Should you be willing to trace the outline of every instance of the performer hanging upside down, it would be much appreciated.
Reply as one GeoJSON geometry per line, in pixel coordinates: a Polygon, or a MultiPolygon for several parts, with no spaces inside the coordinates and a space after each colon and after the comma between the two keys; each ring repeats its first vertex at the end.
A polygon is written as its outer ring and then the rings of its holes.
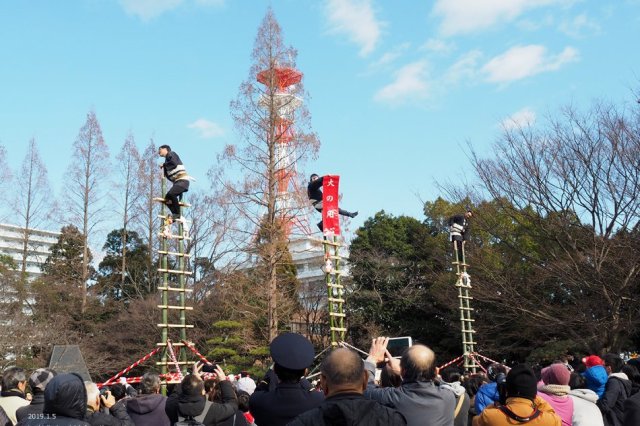
{"type": "Polygon", "coordinates": [[[469,230],[469,220],[472,216],[472,211],[468,207],[466,213],[463,215],[455,215],[449,218],[448,222],[450,235],[450,240],[453,244],[454,252],[457,252],[457,262],[464,262],[464,243],[468,240],[469,230]]]}
{"type": "Polygon", "coordinates": [[[165,177],[172,183],[172,187],[167,192],[165,196],[165,202],[171,213],[171,219],[176,220],[180,219],[180,203],[183,193],[189,190],[190,177],[188,176],[184,166],[178,154],[172,151],[169,145],[161,145],[158,151],[159,156],[164,157],[165,161],[160,167],[163,169],[165,177]]]}
{"type": "MultiPolygon", "coordinates": [[[[308,185],[307,191],[308,197],[311,202],[313,206],[317,211],[321,213],[323,206],[322,207],[323,194],[321,188],[323,184],[323,178],[316,174],[312,174],[310,177],[310,181],[308,185]]],[[[355,218],[358,214],[358,212],[349,212],[343,209],[339,209],[339,214],[346,217],[355,218]]],[[[321,220],[317,225],[321,232],[323,231],[323,224],[321,220]]]]}

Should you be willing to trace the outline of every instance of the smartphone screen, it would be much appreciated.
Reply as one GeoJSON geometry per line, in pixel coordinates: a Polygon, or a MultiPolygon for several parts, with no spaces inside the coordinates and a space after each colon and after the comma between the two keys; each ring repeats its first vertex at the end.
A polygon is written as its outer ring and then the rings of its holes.
{"type": "Polygon", "coordinates": [[[411,346],[412,346],[412,338],[408,336],[404,337],[399,337],[389,338],[387,349],[391,355],[395,358],[401,357],[405,350],[411,346]]]}

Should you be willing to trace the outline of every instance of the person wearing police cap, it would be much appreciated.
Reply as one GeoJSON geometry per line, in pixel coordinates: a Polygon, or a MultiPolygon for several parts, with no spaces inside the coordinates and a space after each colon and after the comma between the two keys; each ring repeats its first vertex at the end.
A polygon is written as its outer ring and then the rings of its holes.
{"type": "Polygon", "coordinates": [[[284,333],[275,338],[270,345],[270,353],[274,363],[273,372],[269,371],[265,377],[256,388],[249,401],[250,411],[254,417],[257,426],[284,426],[300,414],[318,406],[323,402],[325,396],[320,392],[311,390],[300,382],[308,366],[312,364],[315,355],[312,343],[302,335],[295,333],[284,333]],[[269,389],[273,384],[274,380],[278,381],[274,388],[269,389]]]}

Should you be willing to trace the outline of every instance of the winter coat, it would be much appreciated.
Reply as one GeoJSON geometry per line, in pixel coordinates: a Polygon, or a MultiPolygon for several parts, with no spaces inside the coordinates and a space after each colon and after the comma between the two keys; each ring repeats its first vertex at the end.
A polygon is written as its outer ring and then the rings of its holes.
{"type": "Polygon", "coordinates": [[[171,151],[166,155],[165,160],[163,167],[164,174],[167,179],[172,182],[176,182],[178,180],[185,179],[189,178],[187,174],[186,170],[180,158],[177,153],[171,151]]]}
{"type": "Polygon", "coordinates": [[[12,426],[13,424],[2,407],[0,407],[0,426],[12,426]]]}
{"type": "Polygon", "coordinates": [[[605,389],[604,395],[597,401],[597,405],[600,409],[606,426],[620,426],[623,424],[624,402],[631,394],[631,382],[624,373],[612,373],[609,377],[605,389]]]}
{"type": "Polygon", "coordinates": [[[623,426],[636,426],[640,425],[640,393],[636,393],[628,398],[624,402],[624,407],[623,426]]]}
{"type": "Polygon", "coordinates": [[[430,426],[453,426],[455,405],[456,401],[454,393],[449,389],[437,385],[431,381],[427,382],[403,382],[399,388],[376,388],[374,384],[375,365],[365,361],[365,366],[369,374],[369,384],[364,393],[365,398],[371,399],[389,407],[394,408],[404,416],[409,426],[425,425],[425,413],[428,413],[430,426]]]}
{"type": "Polygon", "coordinates": [[[309,182],[307,189],[307,194],[310,201],[314,204],[323,200],[323,193],[321,189],[323,182],[323,177],[320,177],[314,181],[309,182]]]}
{"type": "Polygon", "coordinates": [[[290,426],[323,426],[344,425],[355,426],[359,425],[366,426],[399,426],[406,425],[406,421],[402,415],[396,410],[384,406],[374,401],[365,399],[363,395],[359,393],[347,393],[337,394],[325,399],[323,403],[318,407],[301,414],[288,424],[290,426]]]}
{"type": "Polygon", "coordinates": [[[525,398],[513,397],[507,399],[505,406],[515,414],[522,417],[530,416],[533,412],[533,403],[541,413],[539,416],[526,423],[519,423],[510,418],[504,413],[494,404],[489,406],[479,415],[474,417],[472,426],[511,426],[516,425],[539,426],[561,426],[561,419],[554,411],[552,407],[544,400],[537,397],[533,402],[525,398]]]}
{"type": "Polygon", "coordinates": [[[18,421],[31,417],[35,414],[39,414],[43,413],[44,405],[44,393],[41,391],[34,391],[32,400],[29,405],[24,406],[20,408],[16,411],[16,417],[18,421]]]}
{"type": "Polygon", "coordinates": [[[574,406],[573,416],[572,420],[573,426],[604,426],[604,421],[601,413],[596,404],[598,397],[596,393],[589,389],[572,389],[569,394],[573,398],[574,406]]]}
{"type": "Polygon", "coordinates": [[[309,391],[306,386],[300,383],[278,383],[274,391],[264,390],[259,385],[249,399],[249,403],[250,411],[254,417],[256,425],[261,426],[284,426],[299,415],[311,409],[318,407],[324,400],[324,396],[321,392],[313,391],[309,391]]]}
{"type": "Polygon", "coordinates": [[[127,412],[136,426],[170,426],[171,423],[165,411],[165,406],[167,399],[165,396],[158,394],[143,394],[133,398],[126,400],[127,412]]]}
{"type": "Polygon", "coordinates": [[[78,375],[74,373],[68,374],[59,374],[52,379],[47,385],[44,394],[45,402],[43,412],[38,418],[27,419],[18,423],[19,426],[91,426],[88,422],[84,421],[87,404],[87,395],[83,379],[78,375]]]}
{"type": "Polygon", "coordinates": [[[476,395],[475,400],[474,406],[476,413],[481,414],[484,408],[494,403],[499,401],[499,393],[498,388],[496,382],[490,382],[482,385],[479,389],[476,395]]]}
{"type": "Polygon", "coordinates": [[[0,405],[4,410],[6,414],[11,420],[13,424],[17,423],[16,413],[19,408],[24,407],[29,405],[29,401],[25,399],[25,396],[23,392],[17,389],[13,389],[6,391],[2,391],[0,398],[0,405]]]}
{"type": "Polygon", "coordinates": [[[587,369],[583,374],[587,384],[587,388],[593,390],[597,395],[600,399],[604,393],[606,384],[608,380],[608,375],[604,366],[597,365],[587,369]]]}
{"type": "Polygon", "coordinates": [[[93,426],[135,426],[129,415],[127,414],[126,407],[126,400],[121,400],[115,404],[109,409],[109,413],[88,409],[85,420],[93,426]]]}
{"type": "Polygon", "coordinates": [[[250,424],[247,420],[243,412],[239,410],[237,410],[232,417],[227,418],[227,419],[217,423],[217,426],[250,426],[250,424]]]}
{"type": "Polygon", "coordinates": [[[225,380],[220,383],[220,387],[223,403],[211,403],[202,395],[191,396],[182,394],[181,392],[175,392],[166,400],[165,411],[172,425],[178,421],[190,416],[207,426],[212,426],[234,415],[238,408],[237,400],[231,383],[225,380]]]}
{"type": "MultiPolygon", "coordinates": [[[[572,420],[574,412],[574,400],[568,395],[556,395],[551,393],[547,393],[540,389],[539,390],[537,396],[548,402],[554,410],[557,415],[561,418],[563,426],[572,426],[572,420]]],[[[567,385],[567,391],[569,391],[569,387],[567,385]]]]}
{"type": "Polygon", "coordinates": [[[449,388],[454,394],[456,399],[456,403],[455,408],[457,408],[460,403],[460,408],[455,416],[454,421],[454,426],[467,426],[469,422],[470,397],[467,393],[464,387],[458,382],[450,383],[442,382],[440,386],[444,388],[449,388]],[[459,399],[462,398],[462,401],[459,399]]]}

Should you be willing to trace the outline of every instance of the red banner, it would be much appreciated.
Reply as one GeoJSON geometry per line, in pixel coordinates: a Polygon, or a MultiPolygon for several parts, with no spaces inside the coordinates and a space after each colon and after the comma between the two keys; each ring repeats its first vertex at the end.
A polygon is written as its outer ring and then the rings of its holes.
{"type": "Polygon", "coordinates": [[[340,235],[340,226],[338,200],[339,196],[339,176],[334,176],[328,175],[323,177],[322,187],[323,185],[322,215],[324,235],[330,236],[333,235],[340,235]]]}

